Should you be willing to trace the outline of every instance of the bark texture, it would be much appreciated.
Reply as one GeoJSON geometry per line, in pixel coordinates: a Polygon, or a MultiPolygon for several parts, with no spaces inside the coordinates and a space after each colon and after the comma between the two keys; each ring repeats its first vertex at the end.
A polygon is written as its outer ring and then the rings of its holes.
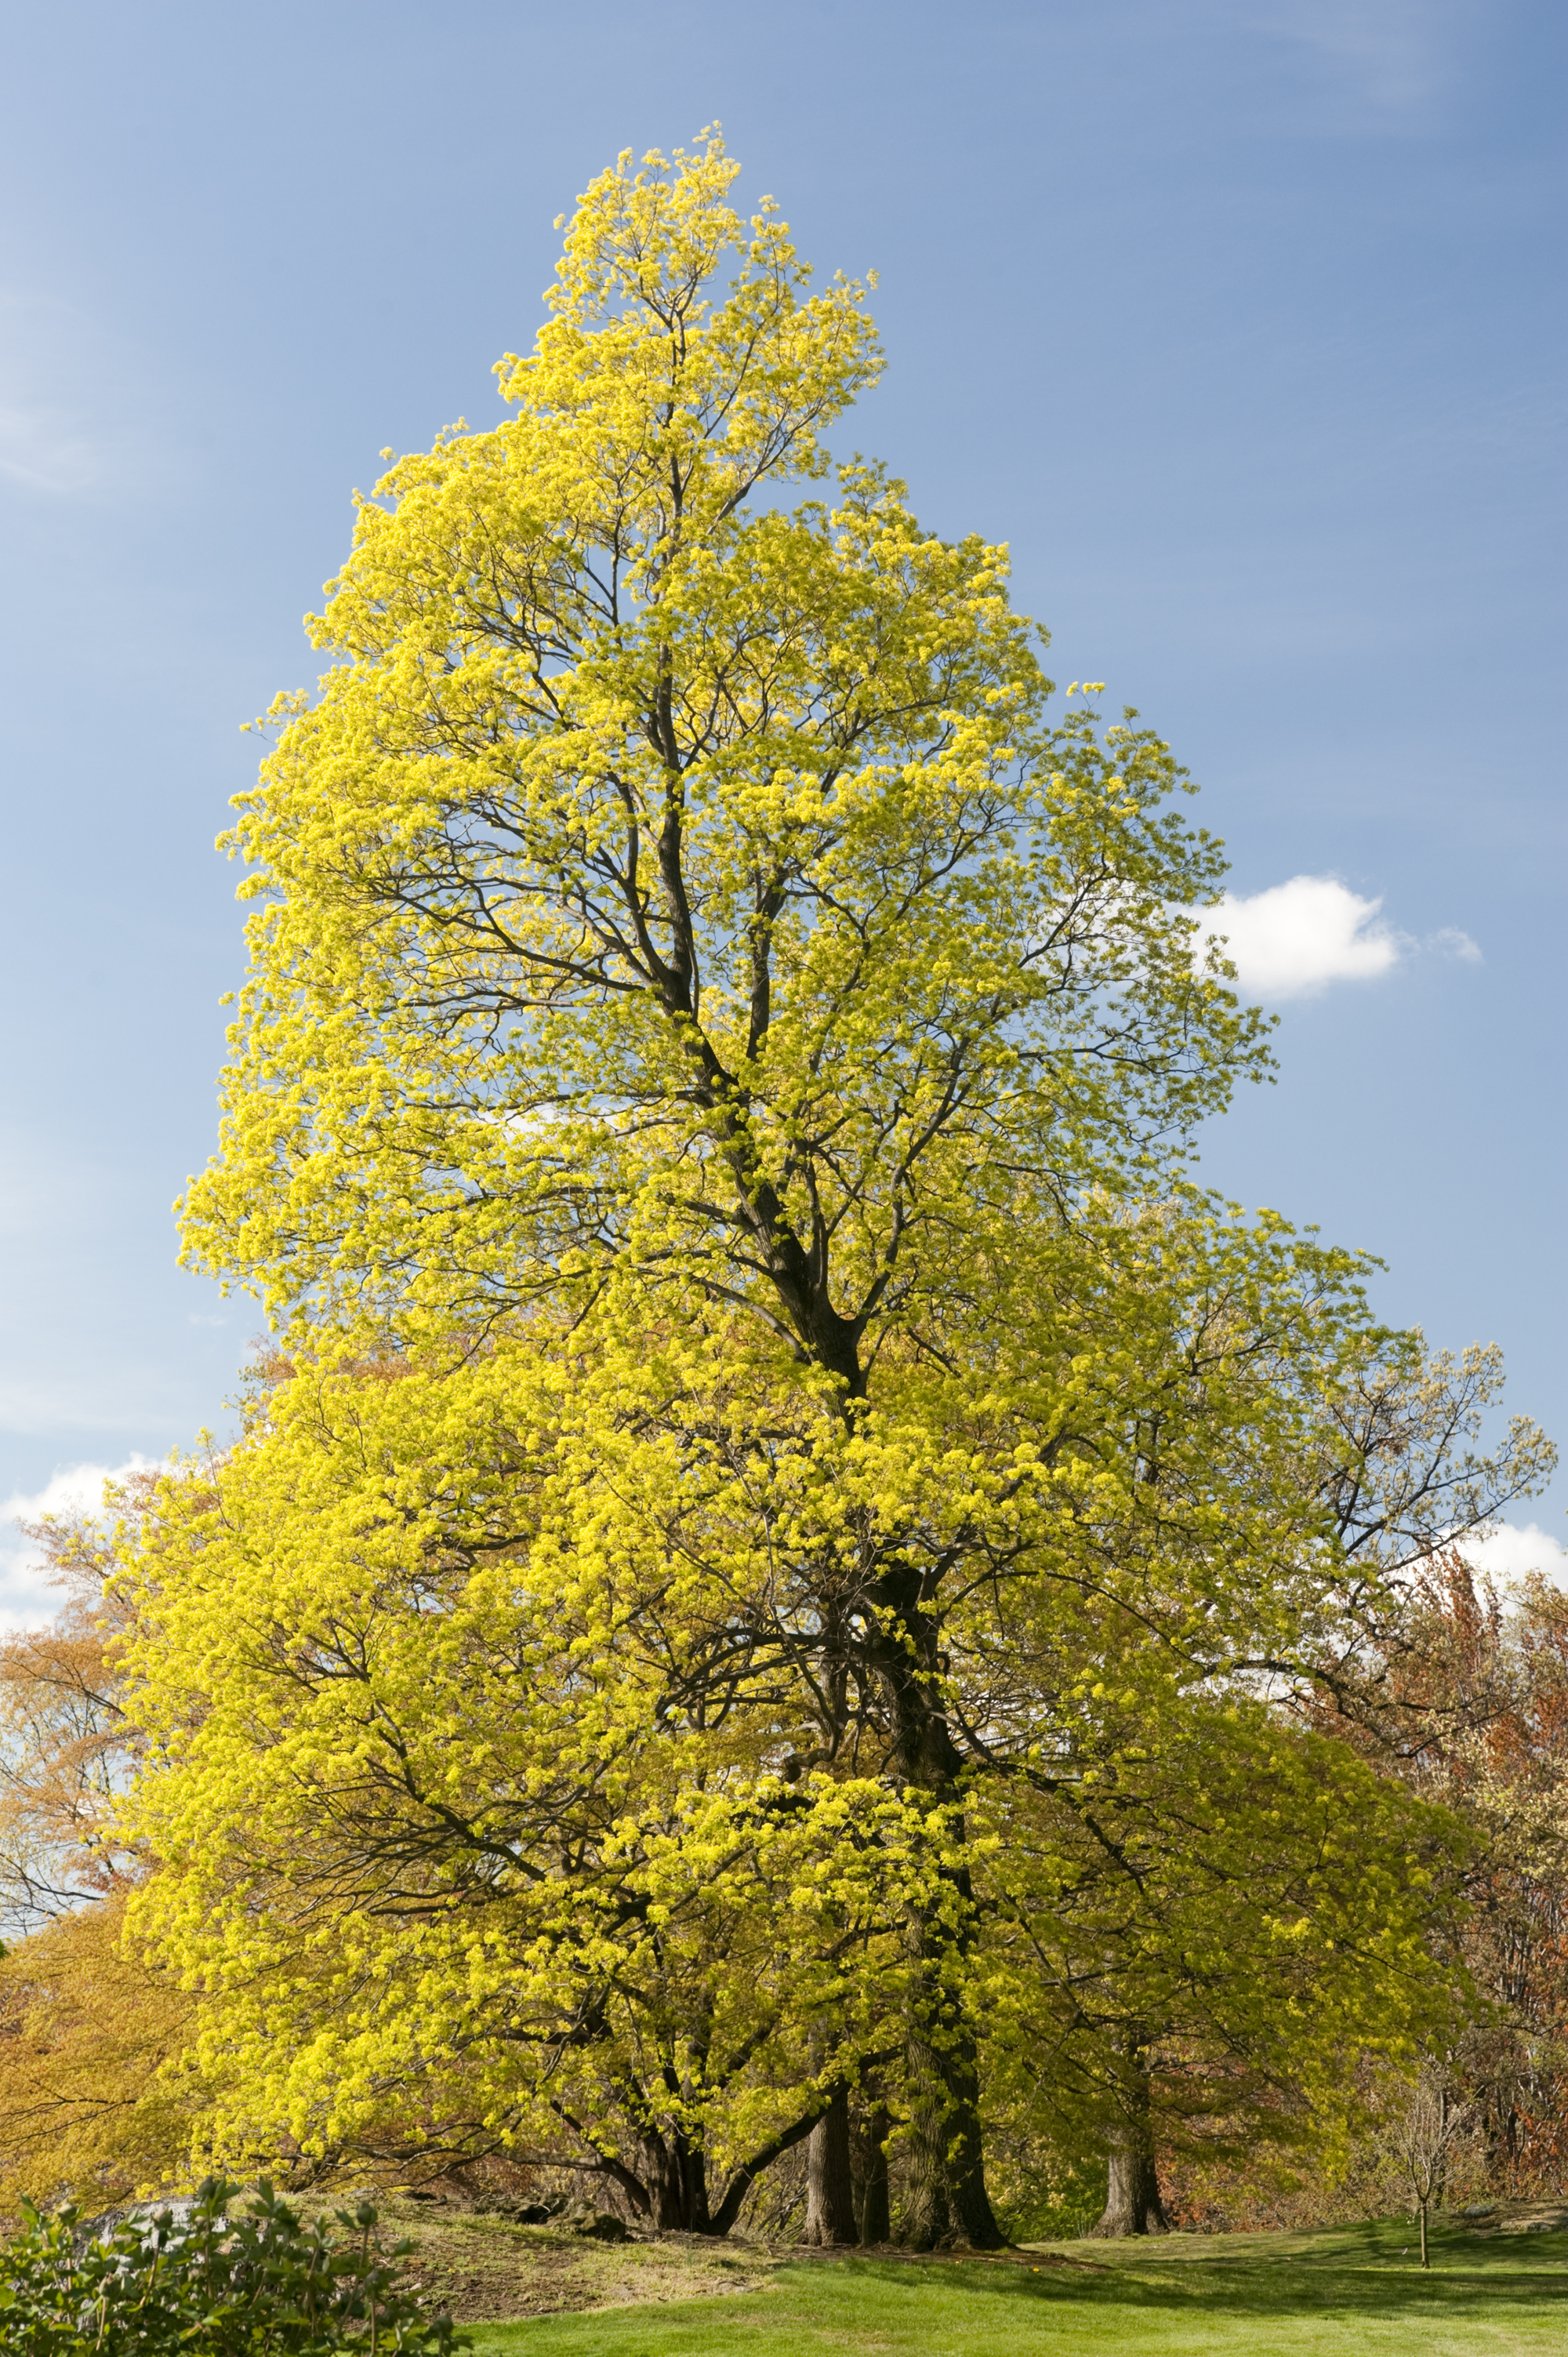
{"type": "Polygon", "coordinates": [[[644,2181],[647,2186],[651,2223],[659,2232],[683,2231],[700,2234],[712,2232],[704,2157],[702,2149],[678,2136],[649,2140],[644,2148],[644,2181]]]}
{"type": "Polygon", "coordinates": [[[1006,2241],[993,2215],[984,2182],[977,2058],[973,2035],[949,1996],[940,1965],[929,1972],[906,2044],[907,2094],[909,2105],[908,2176],[898,2239],[911,2248],[926,2250],[961,2244],[982,2249],[1001,2248],[1006,2241]]]}
{"type": "MultiPolygon", "coordinates": [[[[1000,2248],[1007,2242],[993,2215],[984,2184],[977,2042],[963,2012],[961,1994],[963,1958],[973,1931],[972,1894],[967,1867],[960,1864],[946,1874],[950,1905],[914,1915],[908,1927],[907,1948],[913,1968],[906,2050],[909,2175],[900,2222],[899,2241],[917,2250],[963,2244],[983,2249],[1000,2248]]],[[[890,1707],[893,1764],[901,1781],[952,1812],[952,1834],[962,1844],[960,1783],[963,1764],[942,1706],[937,1616],[923,1609],[920,1580],[905,1567],[888,1568],[878,1584],[879,1635],[871,1649],[890,1707]]]]}
{"type": "Polygon", "coordinates": [[[1159,2190],[1155,2163],[1152,2149],[1141,2147],[1130,2140],[1118,2140],[1111,2148],[1107,2204],[1095,2231],[1110,2238],[1166,2232],[1169,2224],[1159,2190]]]}
{"type": "Polygon", "coordinates": [[[809,2246],[853,2245],[857,2241],[853,2192],[849,2106],[847,2090],[841,2087],[829,2108],[811,2132],[807,2148],[807,2203],[803,2239],[809,2246]]]}

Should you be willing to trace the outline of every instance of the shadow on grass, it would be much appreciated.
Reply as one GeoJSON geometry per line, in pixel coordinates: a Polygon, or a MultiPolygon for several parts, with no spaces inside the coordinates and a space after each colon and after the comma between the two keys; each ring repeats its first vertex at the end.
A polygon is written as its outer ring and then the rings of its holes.
{"type": "MultiPolygon", "coordinates": [[[[1023,2301],[1191,2313],[1200,2309],[1213,2318],[1284,2319],[1316,2313],[1388,2320],[1409,2315],[1455,2317],[1515,2304],[1563,2309],[1568,2323],[1568,2233],[1503,2239],[1439,2226],[1431,2233],[1432,2267],[1421,2270],[1414,2230],[1403,2221],[1381,2221],[1359,2228],[1305,2235],[1149,2238],[1131,2244],[1039,2246],[1036,2273],[1028,2251],[1004,2259],[928,2262],[950,2287],[1023,2301]]],[[[838,2262],[844,2271],[890,2282],[906,2275],[909,2263],[865,2256],[838,2262]]]]}

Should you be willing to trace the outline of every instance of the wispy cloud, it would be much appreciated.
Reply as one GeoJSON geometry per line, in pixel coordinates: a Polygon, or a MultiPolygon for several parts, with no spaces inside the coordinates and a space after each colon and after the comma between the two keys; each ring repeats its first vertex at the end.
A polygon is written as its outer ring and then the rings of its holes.
{"type": "Polygon", "coordinates": [[[36,1492],[14,1492],[0,1503],[0,1629],[37,1626],[50,1619],[59,1608],[59,1595],[48,1583],[47,1569],[34,1543],[24,1536],[18,1524],[38,1523],[47,1516],[97,1511],[102,1504],[105,1482],[118,1480],[154,1463],[138,1452],[119,1464],[82,1463],[58,1469],[45,1486],[36,1492]]]}
{"type": "Polygon", "coordinates": [[[159,1421],[179,1422],[166,1383],[149,1402],[147,1368],[136,1364],[119,1370],[111,1365],[84,1372],[80,1380],[70,1373],[51,1373],[47,1368],[0,1382],[0,1432],[26,1438],[48,1439],[72,1434],[102,1437],[84,1437],[80,1446],[112,1447],[152,1423],[156,1431],[159,1421]]]}
{"type": "Polygon", "coordinates": [[[50,407],[0,404],[0,473],[27,488],[47,492],[71,493],[85,490],[101,471],[101,455],[82,427],[65,411],[50,407]]]}
{"type": "Polygon", "coordinates": [[[1366,982],[1384,976],[1421,948],[1468,963],[1480,963],[1481,953],[1474,940],[1455,927],[1445,927],[1421,941],[1381,920],[1382,898],[1364,898],[1333,877],[1302,875],[1251,896],[1228,895],[1216,909],[1200,912],[1200,948],[1218,939],[1235,967],[1242,989],[1273,999],[1316,996],[1336,982],[1366,982]]]}
{"type": "Polygon", "coordinates": [[[1317,84],[1320,97],[1348,127],[1414,127],[1430,115],[1459,79],[1462,37],[1478,13],[1475,0],[1222,0],[1222,16],[1237,34],[1261,38],[1281,52],[1305,82],[1317,84]]]}
{"type": "Polygon", "coordinates": [[[167,474],[170,455],[149,429],[145,361],[75,307],[59,299],[0,287],[0,482],[53,500],[143,488],[167,474]],[[92,396],[106,385],[113,388],[113,402],[92,396]]]}
{"type": "Polygon", "coordinates": [[[56,301],[0,290],[0,476],[34,492],[70,495],[85,490],[105,471],[108,452],[76,390],[81,382],[85,323],[70,307],[56,301]]]}
{"type": "Polygon", "coordinates": [[[1441,928],[1424,937],[1422,946],[1430,951],[1471,964],[1479,964],[1485,962],[1480,948],[1474,939],[1461,929],[1450,926],[1441,928]]]}

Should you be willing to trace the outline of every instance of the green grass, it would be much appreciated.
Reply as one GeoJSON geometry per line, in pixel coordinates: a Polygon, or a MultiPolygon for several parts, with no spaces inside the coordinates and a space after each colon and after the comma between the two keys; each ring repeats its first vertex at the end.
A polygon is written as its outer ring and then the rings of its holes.
{"type": "Polygon", "coordinates": [[[905,2357],[1066,2357],[1113,2352],[1122,2357],[1504,2357],[1504,2352],[1568,2352],[1568,2234],[1483,2235],[1444,2225],[1434,2232],[1431,2272],[1422,2275],[1410,2226],[1389,2222],[1310,2234],[1184,2236],[1119,2245],[1076,2243],[983,2262],[861,2258],[787,2264],[764,2289],[747,2294],[473,2327],[478,2357],[813,2357],[812,2352],[897,2352],[905,2357]]]}

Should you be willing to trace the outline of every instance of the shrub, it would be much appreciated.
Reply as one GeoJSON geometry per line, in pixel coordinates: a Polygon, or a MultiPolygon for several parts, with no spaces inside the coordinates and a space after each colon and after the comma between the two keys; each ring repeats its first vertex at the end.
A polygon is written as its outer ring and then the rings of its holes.
{"type": "Polygon", "coordinates": [[[97,2237],[79,2230],[79,2212],[68,2207],[46,2215],[28,2205],[23,2232],[0,2252],[0,2345],[13,2357],[327,2357],[338,2351],[407,2352],[407,2357],[449,2357],[461,2341],[448,2316],[428,2314],[395,2264],[412,2245],[381,2246],[376,2238],[377,2212],[369,2201],[306,2225],[264,2180],[242,2216],[231,2212],[239,2188],[218,2177],[205,2181],[191,2203],[128,2218],[97,2237]]]}

